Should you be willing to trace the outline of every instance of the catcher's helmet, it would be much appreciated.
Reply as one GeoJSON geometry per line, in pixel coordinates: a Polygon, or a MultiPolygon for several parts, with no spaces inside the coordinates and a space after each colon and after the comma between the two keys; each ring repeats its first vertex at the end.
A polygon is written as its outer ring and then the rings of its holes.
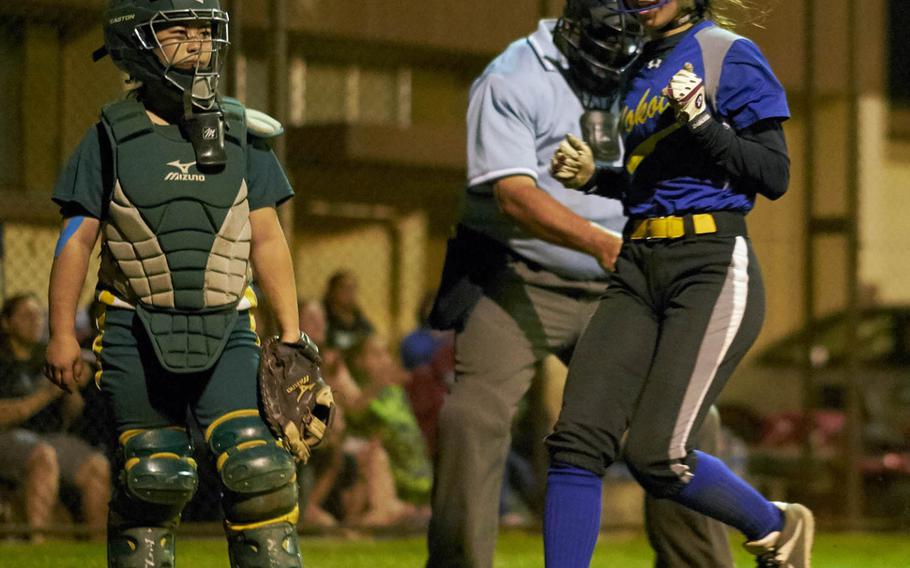
{"type": "Polygon", "coordinates": [[[105,49],[118,67],[149,88],[162,89],[173,94],[174,102],[182,103],[185,93],[189,93],[193,106],[205,111],[217,109],[217,88],[229,40],[228,31],[228,14],[220,8],[219,0],[112,0],[104,16],[104,33],[105,49]],[[184,38],[173,43],[195,43],[208,57],[197,56],[191,70],[176,60],[162,61],[158,54],[163,52],[161,44],[156,35],[160,30],[177,25],[201,28],[210,31],[210,39],[184,38]]]}
{"type": "Polygon", "coordinates": [[[637,56],[643,43],[642,27],[635,17],[618,10],[621,0],[567,0],[564,12],[554,30],[554,40],[557,47],[567,59],[574,76],[581,82],[581,86],[593,94],[605,94],[613,91],[637,56]]]}

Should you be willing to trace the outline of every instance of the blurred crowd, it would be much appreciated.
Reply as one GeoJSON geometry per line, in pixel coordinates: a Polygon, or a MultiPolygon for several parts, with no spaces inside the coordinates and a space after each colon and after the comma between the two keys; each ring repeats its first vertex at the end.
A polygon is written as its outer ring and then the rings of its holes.
{"type": "MultiPolygon", "coordinates": [[[[356,276],[344,269],[329,277],[322,295],[299,298],[300,327],[320,346],[325,381],[332,387],[338,407],[330,436],[306,466],[301,466],[301,529],[316,531],[335,529],[423,529],[428,521],[433,457],[439,411],[455,374],[454,335],[430,329],[428,319],[434,293],[426,293],[416,314],[416,327],[395,346],[371,323],[369,306],[361,306],[356,276]]],[[[78,525],[87,536],[100,539],[105,527],[117,443],[107,406],[95,384],[93,344],[97,327],[91,305],[79,314],[77,327],[86,365],[76,392],[66,393],[43,378],[46,325],[45,309],[37,296],[24,294],[7,298],[0,310],[0,523],[27,526],[33,540],[40,540],[53,527],[78,525]]],[[[552,427],[555,390],[543,387],[525,401],[517,414],[500,499],[501,523],[507,526],[530,526],[540,522],[545,464],[540,439],[552,427]]],[[[754,466],[771,450],[787,452],[799,446],[801,417],[792,413],[761,417],[743,407],[722,408],[726,428],[723,455],[741,474],[761,476],[761,471],[746,472],[749,453],[754,466]]],[[[220,520],[215,469],[205,456],[202,434],[195,428],[201,487],[184,513],[184,520],[210,522],[220,520]]],[[[833,411],[817,416],[813,437],[820,455],[839,444],[844,413],[833,411]]],[[[886,459],[906,454],[880,453],[886,459]]]]}
{"type": "MultiPolygon", "coordinates": [[[[320,346],[325,380],[333,389],[338,407],[330,436],[301,472],[301,529],[323,530],[338,527],[356,529],[419,529],[427,524],[438,413],[455,372],[453,334],[431,330],[427,322],[434,297],[431,291],[421,300],[415,329],[402,338],[397,348],[379,332],[359,299],[357,278],[351,271],[339,270],[328,279],[322,295],[299,298],[300,327],[320,346]]],[[[79,391],[65,393],[45,379],[43,366],[47,332],[46,313],[38,296],[24,294],[7,298],[0,313],[0,523],[26,525],[35,540],[42,540],[49,529],[65,525],[85,527],[86,534],[97,539],[103,535],[117,446],[110,415],[96,383],[93,346],[98,325],[90,305],[79,313],[77,327],[86,365],[79,377],[79,391]]],[[[505,522],[527,524],[540,509],[533,452],[536,428],[518,428],[500,503],[505,522]]],[[[183,513],[186,521],[217,521],[220,517],[214,468],[206,461],[201,433],[194,431],[202,483],[196,497],[183,513]]],[[[524,413],[522,421],[550,420],[524,413]]],[[[257,314],[267,323],[268,313],[257,314]]]]}

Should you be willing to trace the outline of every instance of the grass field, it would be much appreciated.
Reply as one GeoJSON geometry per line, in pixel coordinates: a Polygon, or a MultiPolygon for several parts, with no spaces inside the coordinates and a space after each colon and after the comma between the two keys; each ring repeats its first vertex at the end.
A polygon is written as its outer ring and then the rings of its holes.
{"type": "MultiPolygon", "coordinates": [[[[423,566],[425,545],[421,537],[402,539],[350,540],[320,538],[305,538],[302,542],[305,568],[417,568],[423,566]]],[[[907,568],[910,564],[910,538],[901,533],[879,534],[827,533],[818,536],[814,564],[816,568],[907,568]]],[[[37,546],[21,543],[0,543],[0,568],[90,568],[104,566],[104,545],[56,541],[37,546]]],[[[650,552],[644,539],[641,535],[606,534],[600,538],[592,567],[650,568],[650,552]]],[[[506,532],[500,538],[496,568],[536,568],[542,566],[542,547],[538,535],[519,532],[506,532]]],[[[224,568],[228,566],[225,546],[220,539],[196,540],[185,539],[178,541],[178,566],[182,568],[224,568]]],[[[736,564],[738,568],[755,566],[748,555],[736,550],[736,564]]]]}

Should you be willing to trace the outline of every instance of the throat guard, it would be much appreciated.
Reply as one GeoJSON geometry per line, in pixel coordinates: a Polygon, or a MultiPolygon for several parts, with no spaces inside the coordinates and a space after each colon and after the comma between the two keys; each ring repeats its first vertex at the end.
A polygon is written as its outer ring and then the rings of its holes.
{"type": "Polygon", "coordinates": [[[102,287],[112,290],[114,294],[134,306],[162,365],[171,372],[196,372],[210,368],[220,355],[237,318],[236,306],[243,296],[250,278],[250,228],[245,166],[246,136],[243,107],[229,100],[223,101],[228,129],[225,135],[226,165],[216,171],[198,167],[193,145],[171,129],[170,134],[152,125],[141,102],[130,100],[108,105],[101,115],[112,143],[115,181],[103,230],[105,236],[99,280],[102,287]]]}
{"type": "Polygon", "coordinates": [[[591,147],[593,155],[596,161],[606,163],[613,163],[622,158],[622,148],[620,140],[619,114],[608,110],[590,109],[584,112],[580,119],[580,123],[583,139],[591,147]]]}

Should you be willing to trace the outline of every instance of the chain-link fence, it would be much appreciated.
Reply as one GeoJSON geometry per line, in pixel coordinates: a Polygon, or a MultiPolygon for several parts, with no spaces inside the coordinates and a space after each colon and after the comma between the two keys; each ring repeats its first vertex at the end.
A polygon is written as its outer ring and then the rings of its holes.
{"type": "MultiPolygon", "coordinates": [[[[384,0],[297,0],[288,2],[284,27],[269,19],[274,2],[235,0],[223,3],[232,13],[232,44],[224,91],[251,107],[270,112],[284,112],[283,163],[298,195],[288,207],[299,298],[322,298],[330,275],[346,269],[358,280],[358,300],[365,315],[393,346],[413,327],[421,296],[438,282],[448,230],[457,218],[464,177],[464,118],[470,82],[502,47],[533,30],[539,15],[559,13],[560,1],[515,0],[463,2],[408,0],[392,4],[384,0]],[[287,67],[274,74],[269,67],[278,35],[286,28],[287,67]],[[274,103],[281,83],[286,86],[287,104],[274,103]]],[[[123,81],[109,61],[91,62],[91,52],[103,43],[98,24],[103,2],[43,1],[0,6],[0,132],[0,299],[31,291],[44,301],[59,225],[48,192],[65,160],[97,118],[101,104],[120,96],[123,81]]],[[[758,352],[803,325],[797,283],[804,272],[801,162],[806,133],[799,84],[793,86],[794,118],[787,126],[795,172],[788,206],[762,204],[751,216],[752,237],[763,262],[769,297],[769,319],[758,352]]],[[[870,129],[863,162],[881,164],[881,174],[865,171],[863,254],[865,276],[879,287],[882,301],[895,304],[907,301],[908,253],[902,216],[910,153],[887,154],[882,133],[870,129]]],[[[837,126],[844,104],[836,95],[825,95],[818,103],[822,111],[821,146],[831,147],[830,168],[819,176],[825,183],[839,184],[843,132],[837,126]]],[[[87,419],[75,426],[81,435],[109,451],[113,448],[103,406],[95,390],[86,390],[87,419]]],[[[734,402],[765,401],[766,410],[787,403],[795,411],[800,390],[790,384],[770,390],[757,378],[751,387],[738,390],[734,402]]],[[[202,490],[187,510],[186,519],[205,521],[219,518],[214,474],[201,454],[202,490]]],[[[872,97],[863,108],[864,124],[885,128],[884,103],[872,97]]],[[[95,253],[79,303],[89,305],[98,261],[95,253]]],[[[832,292],[823,299],[827,311],[843,305],[841,294],[832,292]]],[[[838,244],[828,245],[831,273],[837,269],[838,244]]],[[[783,18],[767,24],[773,39],[777,25],[787,29],[783,18]]],[[[775,55],[778,41],[759,41],[775,55]]],[[[275,331],[265,316],[261,333],[275,331]]],[[[792,84],[796,70],[782,75],[792,84]]],[[[825,284],[831,291],[843,283],[825,284]]],[[[775,68],[789,61],[773,60],[775,68]]]]}
{"type": "MultiPolygon", "coordinates": [[[[299,298],[323,298],[330,275],[345,270],[358,280],[358,302],[365,316],[397,354],[397,341],[417,325],[417,309],[424,292],[436,285],[449,228],[456,217],[463,176],[463,117],[468,86],[494,49],[476,51],[467,40],[451,45],[419,45],[413,40],[431,36],[415,28],[403,34],[412,38],[403,44],[372,28],[365,34],[331,34],[302,22],[316,11],[337,19],[340,11],[324,2],[291,2],[288,6],[287,68],[277,78],[268,70],[274,38],[261,6],[225,1],[232,13],[233,44],[222,90],[254,108],[275,114],[275,83],[286,81],[287,93],[283,165],[298,195],[283,218],[292,222],[293,253],[299,298]]],[[[102,103],[119,98],[124,83],[109,60],[93,63],[90,55],[102,42],[99,27],[101,2],[76,4],[61,1],[57,11],[1,7],[0,82],[8,109],[0,120],[5,135],[0,148],[0,195],[23,196],[11,208],[0,208],[0,299],[33,292],[45,307],[49,275],[60,227],[56,211],[47,197],[59,170],[96,118],[102,103]],[[25,74],[23,69],[38,69],[42,72],[25,74]]],[[[69,430],[115,457],[110,415],[98,390],[91,386],[84,389],[85,413],[69,430]]],[[[220,521],[216,476],[198,431],[194,429],[201,482],[199,492],[184,514],[184,521],[220,521]]],[[[89,310],[99,263],[96,249],[80,300],[81,309],[89,310]]],[[[22,506],[9,507],[11,494],[0,492],[0,521],[24,522],[22,506]]],[[[273,333],[274,325],[266,309],[260,319],[260,334],[273,333]]],[[[90,357],[91,331],[85,346],[90,357]]],[[[524,20],[531,26],[533,13],[524,20]]]]}

